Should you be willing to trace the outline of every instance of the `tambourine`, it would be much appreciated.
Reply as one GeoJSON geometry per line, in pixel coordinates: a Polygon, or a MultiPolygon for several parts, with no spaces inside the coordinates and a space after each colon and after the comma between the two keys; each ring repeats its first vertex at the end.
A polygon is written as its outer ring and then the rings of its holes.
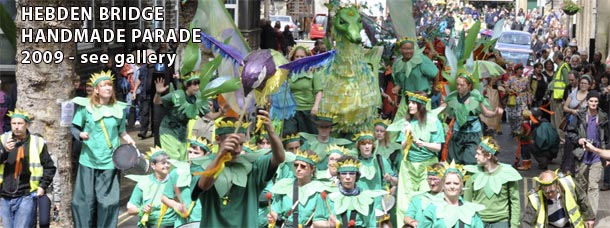
{"type": "Polygon", "coordinates": [[[139,152],[137,148],[130,144],[122,144],[114,150],[112,158],[115,168],[121,170],[125,174],[147,174],[149,167],[149,163],[145,156],[139,152]]]}

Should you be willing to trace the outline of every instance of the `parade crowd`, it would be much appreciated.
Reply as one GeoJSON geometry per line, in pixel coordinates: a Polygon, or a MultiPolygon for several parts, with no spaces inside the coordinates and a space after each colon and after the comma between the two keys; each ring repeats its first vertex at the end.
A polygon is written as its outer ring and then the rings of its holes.
{"type": "MultiPolygon", "coordinates": [[[[76,164],[71,207],[74,227],[117,227],[120,207],[126,206],[128,214],[138,215],[138,227],[276,227],[593,227],[599,207],[599,191],[608,190],[610,184],[608,139],[610,135],[608,123],[610,69],[603,62],[603,53],[598,51],[589,59],[587,49],[568,36],[563,13],[515,10],[502,7],[435,5],[427,1],[417,0],[413,8],[418,37],[401,37],[389,46],[389,55],[373,64],[360,63],[373,51],[350,39],[338,38],[336,47],[319,40],[312,49],[296,43],[289,30],[267,20],[261,23],[261,49],[269,49],[293,64],[328,53],[340,63],[326,68],[318,66],[301,71],[292,71],[280,91],[268,96],[267,103],[246,111],[238,111],[225,93],[205,97],[201,91],[205,85],[199,73],[183,73],[179,68],[165,64],[129,64],[117,69],[111,62],[77,86],[76,108],[71,129],[76,164]],[[118,171],[113,153],[124,144],[138,146],[126,130],[133,125],[141,139],[154,137],[154,146],[145,152],[150,171],[143,175],[126,175],[137,183],[127,205],[118,205],[121,193],[119,178],[130,170],[118,171]],[[505,61],[500,52],[475,45],[476,38],[485,39],[486,35],[470,28],[516,30],[531,32],[532,66],[505,61]],[[520,172],[532,169],[534,159],[541,174],[534,178],[537,186],[528,193],[525,208],[521,207],[520,172]],[[517,151],[502,150],[494,137],[499,134],[510,134],[518,145],[517,151]],[[468,58],[498,67],[498,74],[485,76],[469,64],[468,58]],[[370,81],[331,78],[337,72],[342,75],[372,74],[370,81]],[[515,153],[515,161],[510,164],[498,162],[499,153],[515,153]],[[363,110],[370,102],[377,105],[372,114],[363,110]],[[359,93],[347,97],[342,91],[355,88],[359,93]],[[341,87],[334,80],[346,80],[350,88],[341,87]],[[553,162],[561,164],[559,170],[547,170],[553,162]],[[500,125],[505,120],[511,132],[504,132],[500,125]],[[462,33],[477,33],[474,41],[462,33]]],[[[56,169],[43,137],[27,130],[34,116],[20,109],[7,112],[11,131],[0,136],[0,213],[4,227],[48,226],[50,204],[39,200],[50,191],[56,169]]],[[[349,30],[350,19],[352,6],[337,11],[337,37],[349,30]]],[[[185,51],[163,42],[155,51],[143,43],[133,49],[162,53],[185,51]]]]}

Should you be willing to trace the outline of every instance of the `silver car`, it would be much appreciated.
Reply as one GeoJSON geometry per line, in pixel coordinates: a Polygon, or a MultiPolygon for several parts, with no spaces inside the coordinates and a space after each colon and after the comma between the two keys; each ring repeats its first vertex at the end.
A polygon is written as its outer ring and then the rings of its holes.
{"type": "Polygon", "coordinates": [[[291,28],[289,29],[293,34],[296,32],[298,32],[298,28],[297,27],[293,21],[291,16],[281,15],[273,15],[271,16],[270,17],[271,25],[274,26],[276,21],[280,21],[281,27],[280,31],[284,31],[285,26],[287,25],[291,28]]]}

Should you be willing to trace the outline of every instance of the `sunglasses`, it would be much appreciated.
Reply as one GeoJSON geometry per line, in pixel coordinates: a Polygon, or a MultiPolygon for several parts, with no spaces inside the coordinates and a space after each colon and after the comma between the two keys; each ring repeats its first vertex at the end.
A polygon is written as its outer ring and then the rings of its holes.
{"type": "Polygon", "coordinates": [[[200,81],[198,80],[191,80],[193,81],[188,81],[186,84],[187,87],[189,87],[193,85],[199,85],[200,83],[200,81]]]}
{"type": "Polygon", "coordinates": [[[306,169],[308,166],[304,164],[300,164],[294,163],[293,165],[295,169],[299,168],[300,167],[302,169],[306,169]]]}

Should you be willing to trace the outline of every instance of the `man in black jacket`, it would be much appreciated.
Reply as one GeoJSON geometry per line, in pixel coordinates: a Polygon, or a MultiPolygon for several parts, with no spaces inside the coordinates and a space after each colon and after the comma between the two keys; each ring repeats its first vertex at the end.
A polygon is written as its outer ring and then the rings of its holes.
{"type": "Polygon", "coordinates": [[[4,227],[30,227],[32,220],[32,214],[36,208],[37,198],[45,194],[46,188],[50,186],[56,171],[56,167],[47,150],[46,142],[42,137],[30,134],[28,130],[32,117],[29,113],[15,108],[15,111],[9,113],[11,120],[11,131],[0,136],[3,151],[0,155],[0,214],[2,221],[4,227]]]}

